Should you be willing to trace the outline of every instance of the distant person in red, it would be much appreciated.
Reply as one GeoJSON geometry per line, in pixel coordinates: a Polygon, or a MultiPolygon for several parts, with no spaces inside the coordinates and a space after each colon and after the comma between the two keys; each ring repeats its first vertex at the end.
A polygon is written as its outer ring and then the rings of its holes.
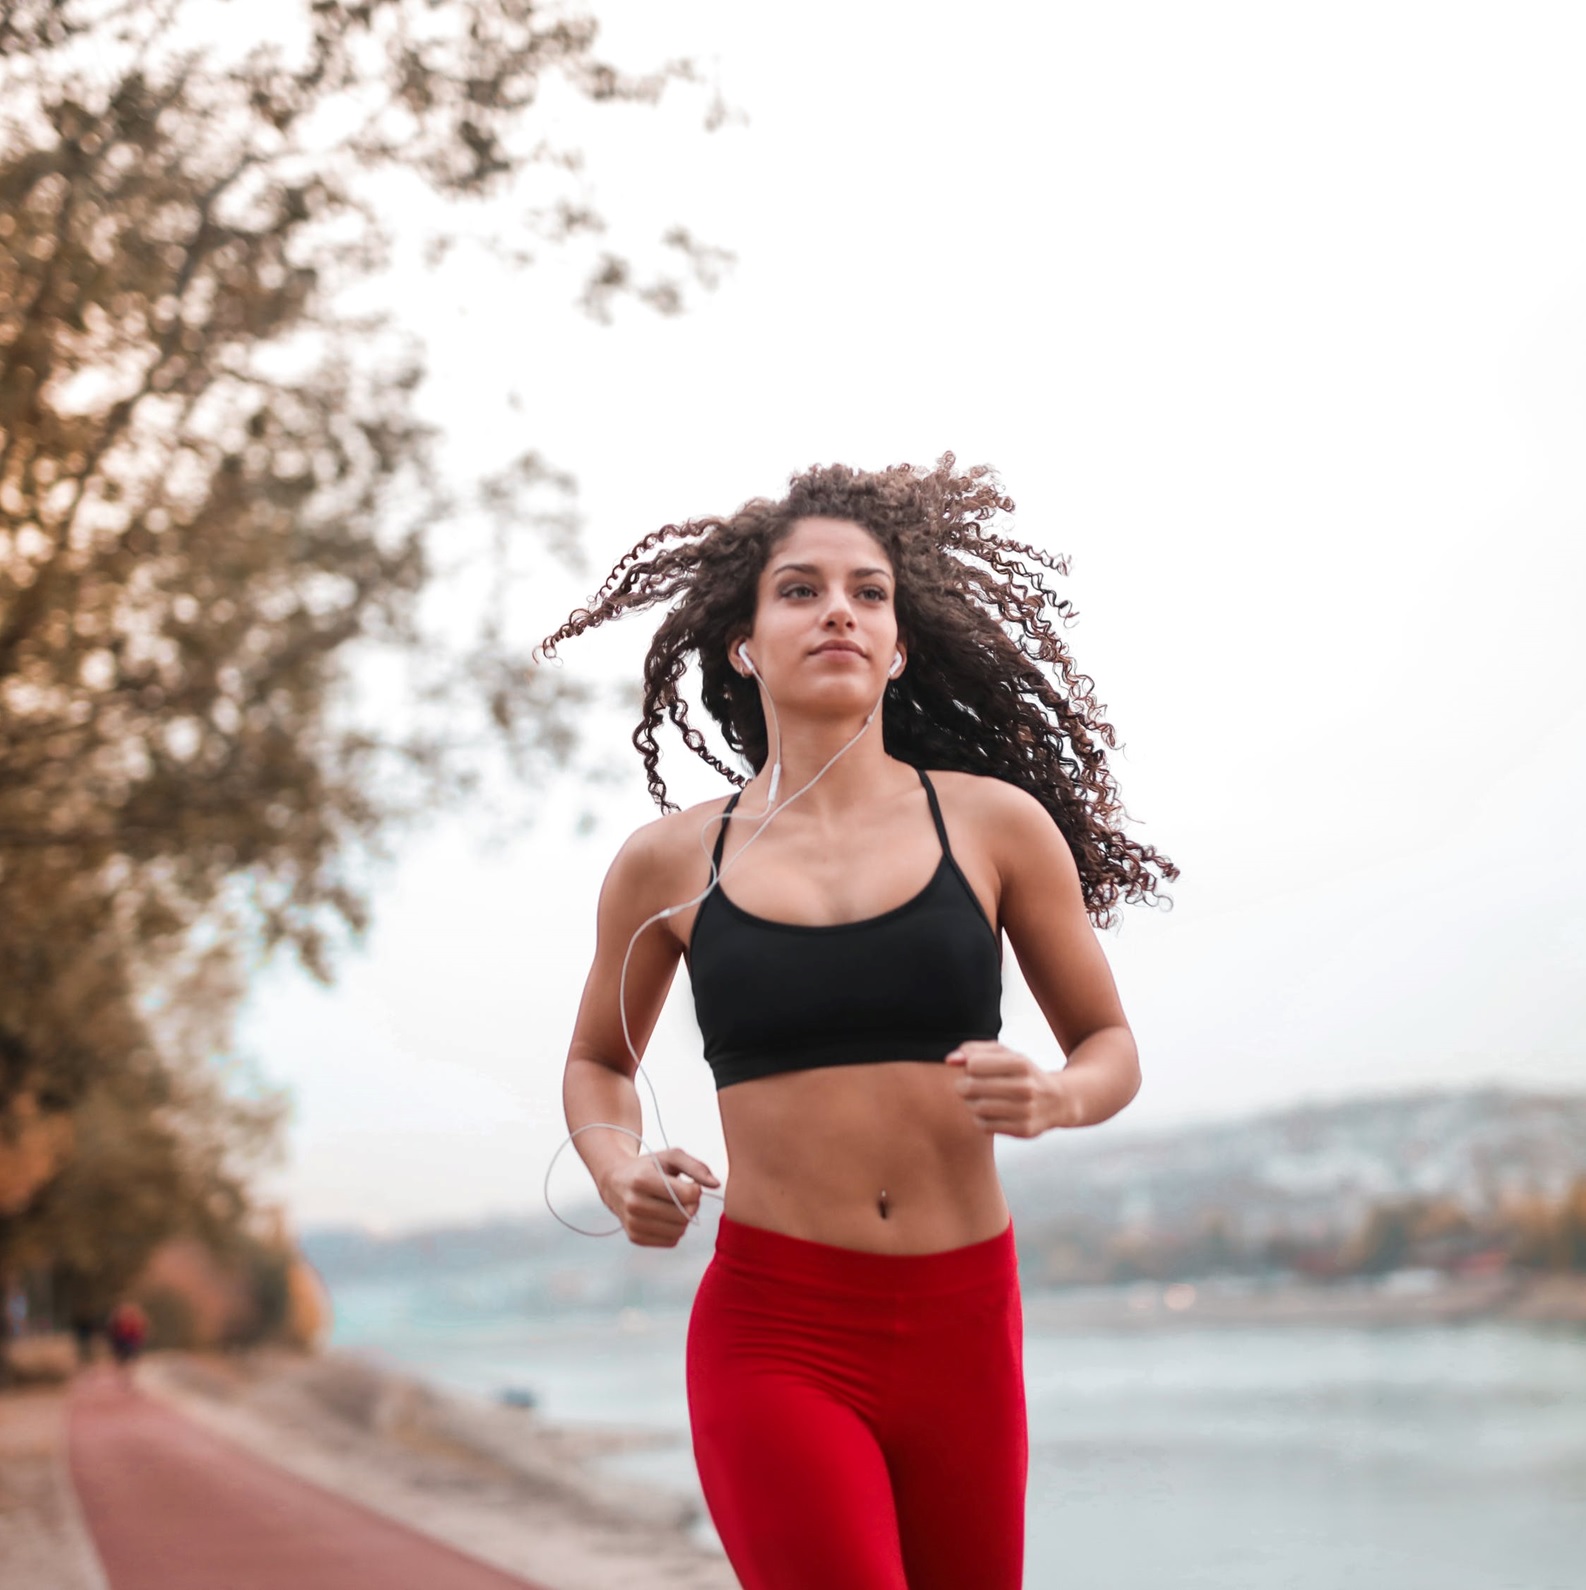
{"type": "Polygon", "coordinates": [[[131,1385],[132,1369],[137,1357],[145,1345],[148,1333],[148,1320],[141,1308],[129,1299],[117,1305],[110,1315],[107,1334],[112,1354],[127,1384],[131,1385]]]}

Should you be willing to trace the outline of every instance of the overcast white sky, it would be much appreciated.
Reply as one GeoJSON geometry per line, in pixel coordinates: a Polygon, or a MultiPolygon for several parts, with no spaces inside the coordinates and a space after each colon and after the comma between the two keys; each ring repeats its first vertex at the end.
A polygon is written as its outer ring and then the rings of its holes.
{"type": "MultiPolygon", "coordinates": [[[[1585,469],[1586,371],[1586,15],[1575,5],[982,4],[918,9],[824,0],[774,11],[708,0],[665,6],[599,5],[622,59],[690,54],[712,68],[750,123],[702,135],[697,106],[588,123],[603,205],[644,233],[678,218],[738,256],[721,290],[675,321],[626,312],[604,329],[569,313],[566,275],[455,270],[403,306],[432,347],[431,403],[465,472],[533,446],[579,477],[591,574],[547,573],[521,615],[529,639],[546,633],[630,543],[668,520],[731,509],[814,462],[991,462],[1018,503],[1017,534],[1072,557],[1073,649],[1126,743],[1115,764],[1134,830],[1183,866],[1171,913],[1138,908],[1103,941],[1143,1054],[1145,1090],[1108,1132],[1437,1080],[1586,1084],[1586,843],[1585,469]]],[[[298,1101],[282,1195],[300,1223],[352,1220],[387,1228],[532,1207],[560,1135],[559,1069],[592,942],[594,894],[616,844],[651,813],[636,755],[587,836],[573,832],[581,791],[540,792],[537,829],[509,851],[481,855],[467,817],[444,821],[408,848],[377,894],[375,930],[327,993],[284,967],[262,978],[244,1022],[245,1044],[298,1101]]],[[[673,1141],[722,1164],[711,1086],[681,977],[650,1060],[673,1141]]],[[[564,665],[594,680],[633,671],[651,620],[568,646],[564,665]]],[[[1061,1057],[1021,987],[1008,988],[1006,1038],[1055,1065],[1061,1057]]],[[[704,799],[720,782],[677,745],[669,769],[681,798],[704,799]]],[[[569,1153],[557,1189],[576,1198],[582,1173],[569,1153]]]]}

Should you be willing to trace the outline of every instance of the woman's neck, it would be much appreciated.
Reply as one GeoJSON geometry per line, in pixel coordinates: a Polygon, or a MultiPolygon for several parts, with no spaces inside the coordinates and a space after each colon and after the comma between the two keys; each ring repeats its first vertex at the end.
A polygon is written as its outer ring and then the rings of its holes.
{"type": "Polygon", "coordinates": [[[784,724],[779,743],[773,737],[767,763],[745,789],[744,804],[751,810],[765,801],[780,750],[781,770],[775,802],[779,806],[798,794],[797,810],[816,821],[853,808],[893,784],[903,766],[885,752],[879,711],[861,733],[862,720],[819,720],[784,724]]]}

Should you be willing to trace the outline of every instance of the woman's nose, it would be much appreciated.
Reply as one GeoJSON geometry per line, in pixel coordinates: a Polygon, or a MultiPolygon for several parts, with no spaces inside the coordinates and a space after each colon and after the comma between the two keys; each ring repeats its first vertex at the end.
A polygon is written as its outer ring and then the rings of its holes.
{"type": "Polygon", "coordinates": [[[827,627],[853,627],[855,620],[852,605],[845,592],[837,591],[830,596],[823,622],[827,627]]]}

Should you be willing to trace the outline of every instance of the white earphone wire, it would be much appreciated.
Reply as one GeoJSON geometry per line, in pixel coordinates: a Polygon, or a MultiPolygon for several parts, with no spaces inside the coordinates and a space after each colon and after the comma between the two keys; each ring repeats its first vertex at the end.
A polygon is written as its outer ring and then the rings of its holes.
{"type": "MultiPolygon", "coordinates": [[[[649,1092],[663,1151],[671,1148],[662,1123],[658,1098],[633,1041],[626,1008],[626,980],[632,953],[642,933],[652,925],[701,904],[767,829],[771,821],[811,789],[870,728],[885,701],[885,686],[858,731],[799,789],[779,804],[774,801],[781,774],[779,719],[773,697],[741,642],[736,651],[760,686],[770,712],[775,758],[765,806],[759,812],[723,811],[711,815],[700,829],[699,842],[710,863],[710,877],[704,889],[691,899],[655,913],[640,924],[628,941],[619,972],[619,1016],[625,1045],[634,1064],[634,1077],[642,1075],[649,1092]],[[761,825],[742,847],[718,868],[713,847],[707,845],[705,837],[713,825],[743,818],[757,818],[761,825]]],[[[569,1133],[557,1147],[548,1164],[542,1193],[548,1210],[564,1226],[581,1235],[600,1237],[617,1235],[624,1229],[621,1223],[606,1231],[592,1231],[572,1224],[555,1209],[550,1196],[551,1173],[557,1160],[578,1135],[594,1129],[610,1129],[634,1138],[662,1173],[663,1183],[675,1206],[689,1224],[698,1225],[698,1214],[690,1215],[679,1199],[657,1152],[632,1128],[615,1123],[589,1122],[569,1133]]],[[[702,1188],[702,1197],[724,1198],[721,1193],[702,1188]]],[[[901,665],[901,653],[895,653],[896,666],[901,665]]]]}

